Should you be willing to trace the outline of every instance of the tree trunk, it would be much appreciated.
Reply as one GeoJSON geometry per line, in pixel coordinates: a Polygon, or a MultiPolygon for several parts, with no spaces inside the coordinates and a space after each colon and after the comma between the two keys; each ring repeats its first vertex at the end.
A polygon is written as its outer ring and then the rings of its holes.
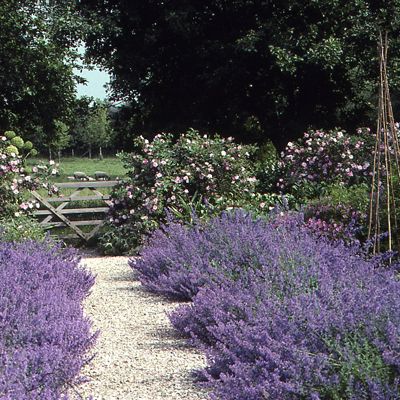
{"type": "Polygon", "coordinates": [[[60,165],[61,161],[61,152],[59,149],[58,154],[58,162],[60,165]]]}
{"type": "Polygon", "coordinates": [[[89,157],[91,160],[92,156],[92,149],[90,144],[89,146],[89,150],[88,148],[89,153],[89,157]]]}
{"type": "Polygon", "coordinates": [[[49,160],[52,160],[52,151],[50,147],[49,150],[49,160]]]}
{"type": "Polygon", "coordinates": [[[99,150],[99,159],[102,160],[103,160],[102,148],[100,145],[99,150]]]}
{"type": "Polygon", "coordinates": [[[71,156],[74,157],[75,156],[74,151],[74,149],[71,149],[71,156]]]}

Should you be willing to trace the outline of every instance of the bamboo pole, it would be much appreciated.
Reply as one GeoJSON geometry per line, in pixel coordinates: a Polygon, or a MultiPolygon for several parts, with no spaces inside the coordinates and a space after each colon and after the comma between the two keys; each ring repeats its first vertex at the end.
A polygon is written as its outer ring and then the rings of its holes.
{"type": "Polygon", "coordinates": [[[368,239],[373,241],[373,254],[379,253],[381,249],[381,223],[386,221],[385,229],[387,230],[388,242],[387,250],[391,251],[400,249],[400,238],[398,233],[397,208],[396,202],[395,183],[398,185],[400,181],[400,147],[390,96],[389,83],[387,65],[388,43],[388,37],[386,32],[383,36],[380,31],[378,44],[379,66],[379,93],[377,124],[373,160],[373,167],[369,209],[368,234],[368,239]],[[382,218],[382,212],[386,213],[385,219],[382,218]],[[396,183],[393,179],[397,179],[396,183]]]}

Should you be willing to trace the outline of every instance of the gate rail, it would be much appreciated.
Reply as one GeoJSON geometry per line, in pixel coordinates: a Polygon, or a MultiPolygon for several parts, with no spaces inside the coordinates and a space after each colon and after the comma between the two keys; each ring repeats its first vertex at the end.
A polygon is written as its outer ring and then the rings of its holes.
{"type": "Polygon", "coordinates": [[[66,227],[71,229],[74,233],[71,234],[57,235],[60,239],[81,239],[87,242],[94,236],[105,223],[105,217],[111,203],[109,195],[101,193],[98,188],[113,188],[119,181],[86,181],[84,182],[73,182],[57,183],[56,185],[60,190],[60,195],[57,197],[45,197],[41,195],[36,191],[31,191],[32,195],[40,204],[42,208],[34,212],[34,216],[38,218],[45,217],[39,222],[43,227],[49,229],[53,228],[66,227]],[[107,206],[102,206],[88,207],[80,208],[78,202],[83,200],[90,201],[102,200],[107,206]],[[68,216],[77,216],[81,217],[87,215],[96,216],[96,219],[72,219],[68,216]],[[62,195],[62,189],[76,189],[72,194],[62,195]],[[80,226],[94,226],[94,228],[88,232],[81,231],[80,226]],[[94,195],[79,195],[84,189],[89,189],[94,195]],[[66,208],[72,203],[77,206],[74,208],[66,208]]]}

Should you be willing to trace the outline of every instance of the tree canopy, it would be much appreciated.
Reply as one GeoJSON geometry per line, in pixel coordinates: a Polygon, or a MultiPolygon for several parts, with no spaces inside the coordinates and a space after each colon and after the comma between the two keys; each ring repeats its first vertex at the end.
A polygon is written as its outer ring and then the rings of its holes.
{"type": "Polygon", "coordinates": [[[34,1],[26,0],[2,0],[0,6],[0,130],[11,129],[22,130],[25,136],[49,147],[59,129],[61,123],[69,123],[71,107],[75,100],[77,79],[72,72],[78,57],[77,48],[78,39],[82,36],[83,24],[76,11],[75,2],[64,0],[49,1],[43,0],[34,1]]]}
{"type": "Polygon", "coordinates": [[[132,125],[141,131],[150,132],[165,129],[177,131],[190,127],[236,136],[246,141],[262,140],[266,136],[280,144],[299,134],[308,126],[323,127],[364,125],[375,119],[375,85],[378,72],[376,58],[376,46],[379,27],[390,30],[392,39],[390,53],[393,90],[395,94],[399,85],[399,21],[400,1],[334,0],[314,0],[306,2],[298,0],[275,1],[265,0],[184,0],[79,0],[80,11],[92,28],[87,36],[88,56],[111,72],[114,97],[125,101],[130,104],[132,125]]]}

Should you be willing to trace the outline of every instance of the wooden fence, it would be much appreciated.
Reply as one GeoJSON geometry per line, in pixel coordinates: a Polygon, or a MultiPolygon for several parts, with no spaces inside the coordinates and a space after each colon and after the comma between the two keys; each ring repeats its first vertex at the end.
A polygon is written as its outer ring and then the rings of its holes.
{"type": "Polygon", "coordinates": [[[45,197],[41,195],[36,191],[32,191],[32,195],[40,204],[40,209],[34,212],[35,217],[40,220],[40,224],[45,228],[50,230],[53,235],[63,239],[81,239],[87,242],[96,234],[105,222],[105,218],[108,210],[111,203],[109,194],[104,194],[98,189],[105,188],[113,188],[119,181],[83,181],[81,182],[75,182],[57,183],[56,185],[59,189],[58,197],[45,197]],[[100,201],[104,203],[102,206],[84,207],[79,207],[81,201],[100,201]],[[69,228],[73,233],[63,233],[58,235],[54,235],[54,228],[69,228]],[[70,190],[77,189],[65,196],[62,192],[66,189],[70,190]],[[80,228],[84,226],[94,226],[88,231],[84,231],[80,228]],[[90,191],[90,195],[82,194],[83,190],[87,192],[90,191]]]}

